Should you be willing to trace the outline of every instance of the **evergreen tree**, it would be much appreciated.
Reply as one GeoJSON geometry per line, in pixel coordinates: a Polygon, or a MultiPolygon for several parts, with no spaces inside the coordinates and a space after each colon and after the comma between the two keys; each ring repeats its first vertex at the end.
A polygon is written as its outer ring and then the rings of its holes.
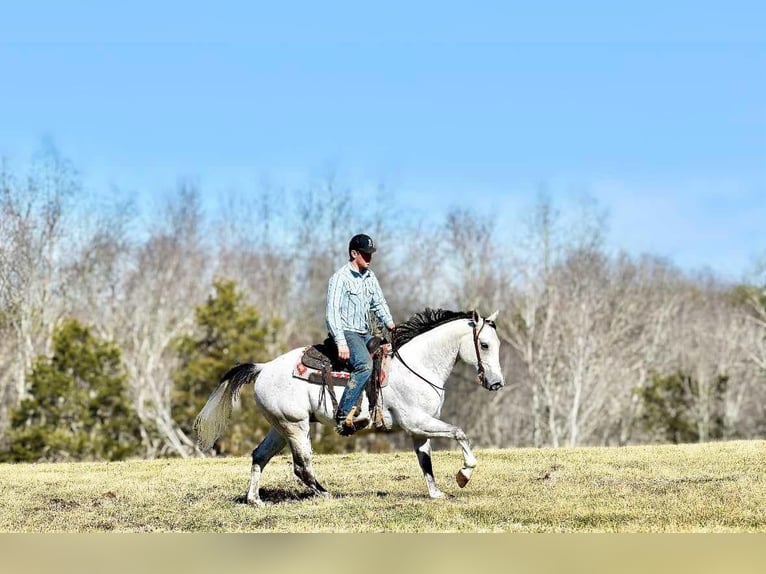
{"type": "Polygon", "coordinates": [[[126,376],[122,366],[120,349],[111,342],[99,340],[91,334],[90,329],[74,319],[68,319],[57,328],[53,336],[53,353],[51,357],[41,356],[36,359],[28,376],[29,394],[12,413],[8,449],[2,453],[2,459],[11,461],[120,460],[137,453],[140,445],[139,422],[127,395],[126,376]]]}
{"type": "MultiPolygon", "coordinates": [[[[695,404],[702,400],[698,381],[682,371],[666,377],[654,376],[650,384],[639,392],[643,402],[643,412],[641,421],[645,430],[675,444],[700,441],[700,434],[695,417],[695,404]]],[[[723,413],[723,403],[729,378],[720,375],[716,380],[710,399],[710,404],[705,406],[712,412],[710,424],[709,438],[717,439],[722,438],[725,424],[723,413]]]]}
{"type": "MultiPolygon", "coordinates": [[[[180,366],[173,375],[172,415],[183,431],[191,436],[193,421],[226,371],[237,363],[248,362],[262,362],[268,360],[267,342],[273,342],[280,324],[277,320],[264,321],[256,308],[245,303],[243,294],[237,290],[235,282],[230,280],[218,280],[213,283],[215,291],[204,304],[197,307],[195,313],[197,329],[195,333],[181,337],[177,343],[180,361],[180,366]]],[[[216,451],[223,454],[247,454],[265,435],[269,427],[268,423],[257,411],[249,389],[243,389],[240,409],[234,409],[227,434],[216,444],[216,451]]]]}

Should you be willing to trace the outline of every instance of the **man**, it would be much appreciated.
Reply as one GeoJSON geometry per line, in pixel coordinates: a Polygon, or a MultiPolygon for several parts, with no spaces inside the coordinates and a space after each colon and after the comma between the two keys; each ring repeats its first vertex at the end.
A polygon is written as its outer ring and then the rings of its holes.
{"type": "Polygon", "coordinates": [[[351,239],[348,247],[349,261],[330,278],[327,295],[326,323],[329,331],[337,345],[340,358],[349,361],[352,368],[352,374],[341,398],[335,418],[336,424],[336,431],[343,435],[352,434],[362,421],[353,419],[356,410],[355,405],[371,374],[372,361],[367,348],[368,341],[372,338],[368,312],[372,310],[379,321],[392,331],[395,327],[391,314],[374,272],[369,269],[372,255],[376,250],[373,241],[368,235],[358,234],[351,239]]]}

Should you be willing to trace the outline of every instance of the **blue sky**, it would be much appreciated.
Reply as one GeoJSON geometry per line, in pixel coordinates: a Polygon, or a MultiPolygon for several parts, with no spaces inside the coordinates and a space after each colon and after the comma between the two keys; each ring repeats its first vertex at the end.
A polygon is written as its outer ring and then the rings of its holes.
{"type": "Polygon", "coordinates": [[[766,2],[642,2],[630,7],[614,2],[386,2],[373,9],[358,2],[297,3],[215,2],[201,9],[186,2],[24,1],[3,2],[0,16],[0,155],[23,163],[47,136],[79,167],[87,186],[96,190],[114,186],[142,196],[165,192],[181,177],[195,178],[207,194],[254,187],[262,178],[297,186],[319,176],[332,164],[349,185],[366,191],[384,182],[401,205],[427,214],[460,204],[496,215],[502,228],[512,228],[543,186],[564,206],[586,192],[610,212],[610,245],[636,253],[646,251],[666,256],[688,269],[708,266],[733,279],[747,271],[753,256],[766,252],[766,2]]]}

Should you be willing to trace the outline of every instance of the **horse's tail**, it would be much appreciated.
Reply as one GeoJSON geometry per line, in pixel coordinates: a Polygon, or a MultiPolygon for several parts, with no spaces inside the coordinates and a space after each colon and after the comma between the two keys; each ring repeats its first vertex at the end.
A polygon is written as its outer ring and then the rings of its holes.
{"type": "Polygon", "coordinates": [[[196,418],[193,426],[197,439],[197,444],[203,450],[208,450],[223,433],[228,423],[233,405],[238,402],[242,386],[254,382],[264,365],[253,363],[243,363],[235,366],[223,375],[218,386],[210,396],[207,402],[196,418]]]}

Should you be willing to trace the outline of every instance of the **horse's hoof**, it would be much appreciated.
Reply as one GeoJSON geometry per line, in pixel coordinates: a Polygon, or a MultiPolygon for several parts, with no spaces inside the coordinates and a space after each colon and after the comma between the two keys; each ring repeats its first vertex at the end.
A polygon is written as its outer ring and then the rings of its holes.
{"type": "Polygon", "coordinates": [[[431,499],[442,499],[446,498],[446,496],[444,492],[440,491],[436,491],[434,492],[430,492],[429,495],[431,499]]]}
{"type": "Polygon", "coordinates": [[[460,488],[464,488],[468,484],[470,477],[471,469],[462,469],[456,473],[456,482],[460,488]]]}
{"type": "Polygon", "coordinates": [[[256,498],[248,497],[246,500],[247,504],[253,507],[255,507],[259,508],[265,506],[265,504],[260,498],[256,498]]]}

